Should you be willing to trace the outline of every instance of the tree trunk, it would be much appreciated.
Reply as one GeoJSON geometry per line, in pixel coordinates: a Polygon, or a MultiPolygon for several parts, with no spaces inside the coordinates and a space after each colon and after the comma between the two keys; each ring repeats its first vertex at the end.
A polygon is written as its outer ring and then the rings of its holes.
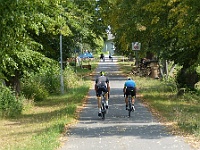
{"type": "Polygon", "coordinates": [[[17,94],[19,94],[21,89],[20,88],[20,75],[19,71],[16,71],[14,76],[11,76],[6,79],[9,79],[5,81],[5,83],[7,87],[11,87],[16,93],[17,94]]]}

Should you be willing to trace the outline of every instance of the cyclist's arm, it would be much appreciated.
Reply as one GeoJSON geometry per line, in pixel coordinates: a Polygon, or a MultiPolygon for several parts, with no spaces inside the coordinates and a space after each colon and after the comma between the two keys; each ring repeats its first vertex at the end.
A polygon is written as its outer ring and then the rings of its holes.
{"type": "Polygon", "coordinates": [[[108,90],[108,94],[110,92],[110,88],[109,81],[108,77],[106,77],[106,85],[108,90]]]}
{"type": "Polygon", "coordinates": [[[126,83],[124,83],[123,93],[127,92],[126,91],[126,83]]]}
{"type": "Polygon", "coordinates": [[[109,82],[107,82],[107,87],[109,93],[110,91],[110,87],[109,82]]]}

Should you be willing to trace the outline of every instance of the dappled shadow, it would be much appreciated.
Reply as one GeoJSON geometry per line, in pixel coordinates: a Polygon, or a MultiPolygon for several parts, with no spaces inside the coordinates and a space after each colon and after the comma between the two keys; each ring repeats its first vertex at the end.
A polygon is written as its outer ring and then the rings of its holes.
{"type": "Polygon", "coordinates": [[[111,123],[107,124],[105,122],[101,122],[97,127],[88,126],[88,127],[81,127],[75,126],[77,127],[70,130],[72,131],[67,133],[76,136],[74,137],[89,138],[95,137],[112,136],[124,136],[122,137],[129,136],[134,136],[138,138],[145,139],[157,139],[165,137],[169,137],[170,135],[164,132],[161,132],[162,129],[163,131],[163,127],[161,125],[153,124],[138,124],[136,123],[112,124],[111,123]]]}
{"type": "MultiPolygon", "coordinates": [[[[17,119],[18,122],[20,122],[20,124],[40,124],[49,122],[54,119],[59,119],[63,117],[64,116],[70,117],[74,117],[74,113],[76,110],[77,105],[81,105],[83,100],[85,96],[84,95],[80,95],[76,92],[75,92],[71,91],[70,96],[67,94],[60,96],[51,97],[51,99],[43,100],[45,101],[35,103],[34,109],[37,109],[37,113],[25,114],[20,115],[20,118],[17,119]]],[[[86,90],[87,91],[89,89],[83,89],[83,87],[78,87],[73,91],[80,91],[86,90]]]]}
{"type": "Polygon", "coordinates": [[[96,72],[97,73],[93,74],[93,76],[92,80],[95,80],[97,76],[98,76],[100,71],[104,71],[106,76],[110,79],[108,80],[125,80],[126,78],[122,76],[122,72],[120,72],[119,67],[117,64],[118,63],[111,63],[107,62],[109,63],[103,62],[105,63],[99,63],[99,65],[97,69],[96,68],[96,72]]]}
{"type": "Polygon", "coordinates": [[[52,124],[49,126],[43,126],[43,129],[42,127],[35,129],[37,128],[33,128],[31,131],[30,127],[27,127],[27,125],[24,126],[24,130],[23,128],[19,130],[14,132],[10,132],[5,135],[6,136],[10,136],[15,137],[19,136],[20,137],[24,136],[25,137],[31,135],[35,136],[38,135],[44,134],[44,132],[48,132],[55,128],[55,129],[59,129],[61,134],[62,131],[63,133],[64,125],[65,124],[60,124],[56,123],[58,124],[53,124],[52,126],[52,124]],[[30,129],[26,129],[25,127],[29,128],[30,129]]]}
{"type": "Polygon", "coordinates": [[[101,62],[96,70],[97,73],[94,76],[93,81],[100,71],[104,71],[110,80],[111,92],[110,90],[109,108],[108,112],[105,117],[105,120],[103,120],[96,115],[98,114],[97,101],[94,89],[90,90],[88,99],[87,103],[84,108],[80,114],[78,123],[75,125],[70,127],[70,130],[66,133],[68,140],[63,148],[63,149],[87,149],[92,147],[97,149],[101,149],[105,147],[105,149],[113,148],[114,149],[131,149],[137,147],[136,149],[142,148],[140,147],[144,145],[143,149],[144,148],[149,149],[167,149],[178,148],[178,147],[187,149],[184,144],[177,145],[177,140],[172,135],[168,133],[166,128],[160,124],[157,120],[145,106],[137,98],[135,105],[136,111],[131,113],[131,117],[128,117],[128,113],[125,109],[125,105],[123,92],[123,88],[126,78],[122,76],[116,63],[101,62]]]}
{"type": "Polygon", "coordinates": [[[84,98],[84,96],[78,94],[80,93],[77,91],[83,91],[83,90],[87,91],[88,89],[89,88],[85,87],[80,86],[69,90],[68,92],[61,96],[62,95],[58,96],[52,96],[45,100],[40,102],[35,103],[35,106],[42,107],[53,107],[57,105],[67,105],[67,104],[72,102],[73,100],[73,103],[78,103],[82,102],[80,100],[80,98],[84,98]],[[68,94],[69,92],[70,94],[70,95],[68,94]]]}
{"type": "Polygon", "coordinates": [[[135,107],[136,107],[136,111],[132,113],[130,119],[128,116],[128,112],[125,108],[124,98],[122,93],[122,88],[113,88],[112,93],[110,97],[108,114],[106,116],[105,120],[103,120],[97,116],[97,101],[95,95],[95,93],[92,89],[89,94],[90,96],[87,104],[84,108],[80,115],[79,122],[76,126],[71,128],[71,130],[67,134],[82,138],[84,137],[89,138],[103,136],[107,137],[108,136],[135,136],[142,139],[157,139],[170,136],[167,133],[164,127],[160,125],[144,105],[138,100],[136,100],[135,107]]]}
{"type": "Polygon", "coordinates": [[[17,120],[21,123],[19,124],[40,124],[49,122],[54,119],[59,119],[64,116],[69,115],[68,111],[69,112],[73,112],[72,111],[74,112],[76,108],[74,107],[76,106],[69,106],[66,108],[60,108],[57,110],[47,112],[43,112],[35,114],[25,114],[21,116],[22,117],[17,120]]]}

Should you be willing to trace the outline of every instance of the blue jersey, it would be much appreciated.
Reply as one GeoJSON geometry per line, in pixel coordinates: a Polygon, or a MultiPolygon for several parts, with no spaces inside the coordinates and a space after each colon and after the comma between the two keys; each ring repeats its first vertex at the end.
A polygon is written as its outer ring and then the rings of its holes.
{"type": "Polygon", "coordinates": [[[135,81],[131,80],[127,80],[124,85],[124,87],[128,88],[132,88],[136,87],[136,85],[135,81]]]}

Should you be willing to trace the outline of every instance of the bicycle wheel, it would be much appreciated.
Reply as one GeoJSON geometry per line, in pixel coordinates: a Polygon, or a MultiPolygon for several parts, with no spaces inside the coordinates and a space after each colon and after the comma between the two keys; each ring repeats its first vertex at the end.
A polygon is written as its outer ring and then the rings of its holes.
{"type": "Polygon", "coordinates": [[[132,96],[127,97],[129,98],[128,101],[128,116],[131,117],[132,106],[131,97],[132,96]]]}

